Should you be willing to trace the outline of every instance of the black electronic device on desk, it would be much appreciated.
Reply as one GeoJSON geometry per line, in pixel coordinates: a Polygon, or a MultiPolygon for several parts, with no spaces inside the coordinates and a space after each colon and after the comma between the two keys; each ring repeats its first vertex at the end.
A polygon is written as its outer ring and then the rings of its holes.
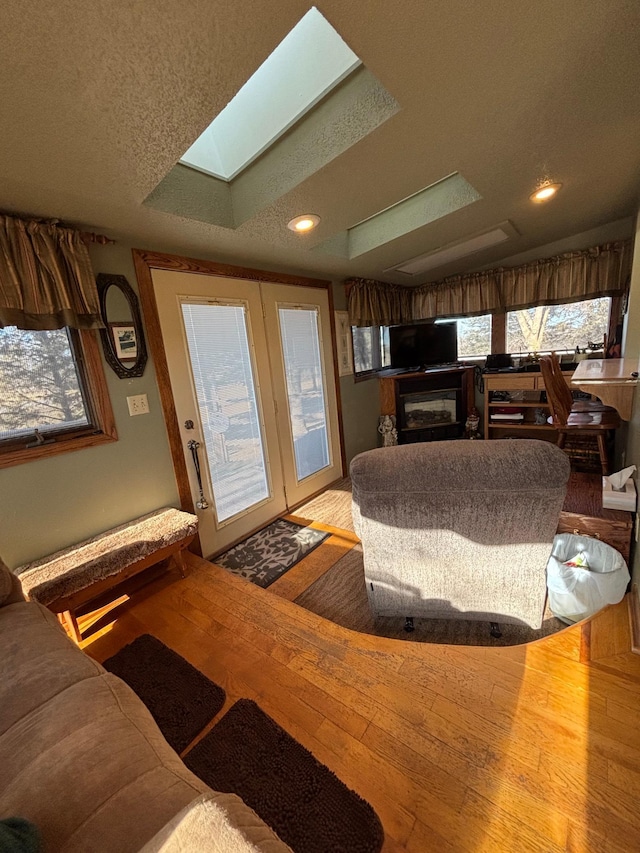
{"type": "Polygon", "coordinates": [[[500,354],[487,354],[485,367],[483,372],[493,373],[498,372],[506,372],[513,371],[516,369],[513,364],[513,359],[511,355],[507,353],[500,354]]]}

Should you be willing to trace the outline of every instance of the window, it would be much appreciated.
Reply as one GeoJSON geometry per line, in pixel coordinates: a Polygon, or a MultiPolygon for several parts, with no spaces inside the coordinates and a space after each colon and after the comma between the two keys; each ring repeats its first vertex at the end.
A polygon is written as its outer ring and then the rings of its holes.
{"type": "MultiPolygon", "coordinates": [[[[491,314],[474,317],[465,317],[453,319],[457,324],[457,342],[458,358],[462,360],[485,358],[491,351],[491,314]]],[[[452,322],[452,318],[449,318],[438,322],[452,322]]]]}
{"type": "Polygon", "coordinates": [[[386,326],[357,327],[353,326],[352,331],[354,358],[354,372],[356,376],[373,372],[390,365],[389,334],[386,326]]]}
{"type": "Polygon", "coordinates": [[[551,351],[574,351],[576,347],[585,348],[590,343],[602,343],[608,330],[611,301],[610,296],[553,306],[541,306],[507,313],[507,341],[506,351],[510,353],[544,352],[551,351]]]}
{"type": "Polygon", "coordinates": [[[0,332],[0,465],[9,465],[34,458],[116,439],[116,434],[94,333],[65,329],[49,331],[27,331],[5,326],[0,332]]]}

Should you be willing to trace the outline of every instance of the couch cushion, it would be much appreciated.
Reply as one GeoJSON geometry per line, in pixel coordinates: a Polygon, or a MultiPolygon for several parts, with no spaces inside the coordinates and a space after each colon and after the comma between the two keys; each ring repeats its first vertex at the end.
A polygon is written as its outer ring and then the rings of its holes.
{"type": "Polygon", "coordinates": [[[12,572],[0,558],[0,606],[10,604],[19,601],[24,600],[25,597],[22,591],[20,582],[16,575],[12,572]]]}
{"type": "Polygon", "coordinates": [[[184,853],[191,850],[200,853],[288,853],[291,849],[280,840],[240,798],[233,794],[211,792],[194,801],[185,808],[144,847],[141,853],[184,853]]]}
{"type": "Polygon", "coordinates": [[[0,613],[0,727],[0,735],[20,719],[58,694],[80,681],[97,676],[104,671],[102,667],[86,655],[82,654],[62,630],[55,616],[37,603],[23,601],[3,607],[0,613]]]}
{"type": "MultiPolygon", "coordinates": [[[[18,721],[0,736],[2,771],[0,778],[0,813],[20,815],[36,824],[41,830],[47,851],[137,851],[180,810],[208,788],[189,772],[161,735],[150,714],[127,685],[114,676],[104,673],[94,678],[81,680],[58,693],[18,721]]],[[[72,647],[75,657],[85,659],[72,647]]]]}

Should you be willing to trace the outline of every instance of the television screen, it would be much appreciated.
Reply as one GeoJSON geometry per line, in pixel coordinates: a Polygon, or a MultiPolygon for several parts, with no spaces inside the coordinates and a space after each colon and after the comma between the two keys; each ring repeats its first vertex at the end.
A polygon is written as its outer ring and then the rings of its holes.
{"type": "Polygon", "coordinates": [[[396,368],[415,368],[457,362],[457,325],[454,321],[449,323],[427,323],[408,325],[391,326],[389,330],[390,354],[391,367],[396,368]]]}

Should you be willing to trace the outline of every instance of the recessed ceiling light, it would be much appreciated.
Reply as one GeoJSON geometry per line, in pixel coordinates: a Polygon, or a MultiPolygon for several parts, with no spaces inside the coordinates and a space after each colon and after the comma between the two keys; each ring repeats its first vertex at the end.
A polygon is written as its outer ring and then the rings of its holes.
{"type": "Polygon", "coordinates": [[[305,233],[315,228],[320,223],[320,217],[314,214],[305,214],[294,218],[288,222],[287,227],[291,230],[297,233],[305,233]]]}
{"type": "Polygon", "coordinates": [[[541,203],[546,201],[555,196],[562,185],[561,183],[549,183],[538,188],[535,192],[531,194],[530,199],[535,203],[541,203]]]}

